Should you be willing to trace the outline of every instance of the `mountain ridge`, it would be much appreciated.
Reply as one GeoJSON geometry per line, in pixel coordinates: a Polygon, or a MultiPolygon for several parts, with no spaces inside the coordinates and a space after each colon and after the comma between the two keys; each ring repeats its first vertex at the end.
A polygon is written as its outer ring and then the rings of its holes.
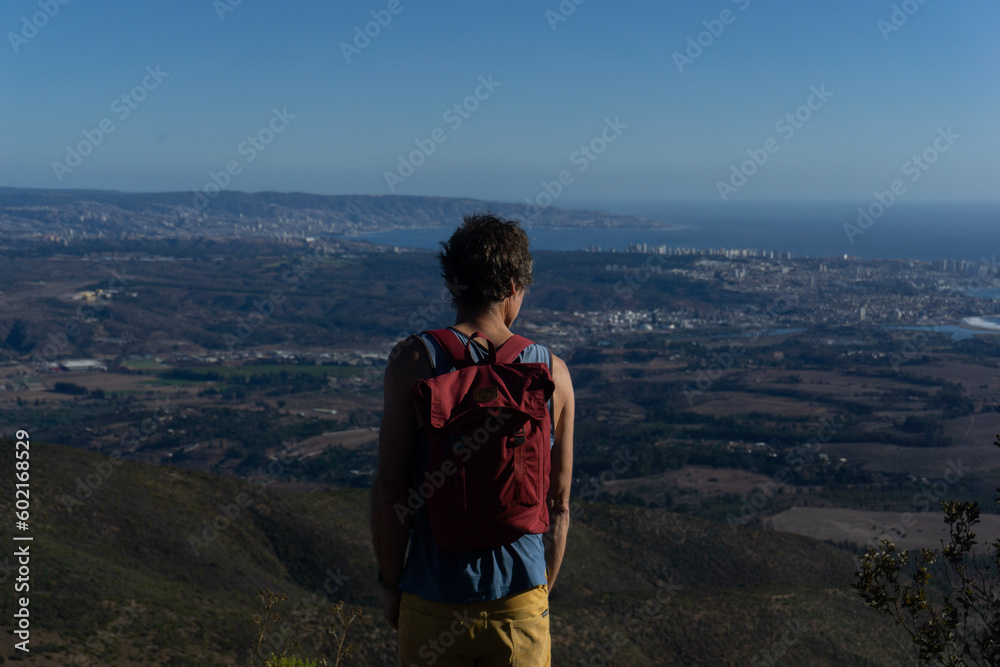
{"type": "Polygon", "coordinates": [[[55,190],[0,187],[0,233],[11,239],[63,241],[91,236],[99,238],[292,237],[347,236],[400,229],[429,229],[454,226],[468,213],[488,210],[503,217],[520,220],[527,228],[677,228],[669,223],[638,216],[621,215],[593,209],[578,210],[462,198],[392,195],[320,195],[298,192],[265,192],[251,193],[224,190],[208,196],[205,192],[134,193],[99,190],[55,190]]]}

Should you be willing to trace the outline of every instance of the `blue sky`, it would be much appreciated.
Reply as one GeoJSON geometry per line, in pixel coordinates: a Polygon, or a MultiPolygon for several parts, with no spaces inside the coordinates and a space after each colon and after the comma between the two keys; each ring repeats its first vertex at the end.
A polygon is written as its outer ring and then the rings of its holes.
{"type": "Polygon", "coordinates": [[[839,200],[864,202],[903,179],[908,200],[997,200],[1000,189],[1000,6],[969,0],[882,1],[722,0],[680,3],[583,1],[440,2],[404,0],[343,3],[206,0],[108,2],[100,0],[7,0],[0,7],[4,38],[0,54],[0,186],[117,189],[131,191],[196,191],[215,178],[235,190],[455,196],[518,202],[556,191],[557,206],[596,200],[839,200]],[[934,158],[914,181],[912,157],[934,158]]]}

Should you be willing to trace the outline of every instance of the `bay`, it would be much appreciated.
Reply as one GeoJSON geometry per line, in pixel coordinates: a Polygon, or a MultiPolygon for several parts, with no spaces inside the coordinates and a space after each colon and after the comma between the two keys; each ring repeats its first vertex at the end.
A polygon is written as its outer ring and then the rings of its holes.
{"type": "MultiPolygon", "coordinates": [[[[1000,255],[1000,203],[899,203],[862,229],[859,225],[858,202],[744,202],[740,203],[584,202],[578,208],[595,208],[619,214],[638,215],[661,221],[671,229],[536,228],[525,222],[534,249],[559,251],[584,250],[598,246],[605,251],[624,251],[631,244],[705,249],[720,248],[744,248],[793,253],[793,257],[857,257],[866,259],[963,260],[980,262],[1000,255]]],[[[437,249],[453,230],[454,225],[434,229],[400,230],[366,234],[360,237],[377,243],[405,247],[437,249]]]]}

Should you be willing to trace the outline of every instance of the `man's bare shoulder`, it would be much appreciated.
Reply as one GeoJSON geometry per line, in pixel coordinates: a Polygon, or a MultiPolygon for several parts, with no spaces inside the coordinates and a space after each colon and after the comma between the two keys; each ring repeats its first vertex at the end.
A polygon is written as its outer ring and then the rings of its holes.
{"type": "Polygon", "coordinates": [[[411,384],[417,380],[432,377],[432,366],[425,346],[417,335],[412,335],[395,345],[389,355],[386,371],[386,379],[406,384],[411,384]]]}
{"type": "Polygon", "coordinates": [[[553,381],[558,384],[563,383],[571,383],[570,374],[565,361],[554,353],[550,353],[552,360],[552,369],[553,381]]]}

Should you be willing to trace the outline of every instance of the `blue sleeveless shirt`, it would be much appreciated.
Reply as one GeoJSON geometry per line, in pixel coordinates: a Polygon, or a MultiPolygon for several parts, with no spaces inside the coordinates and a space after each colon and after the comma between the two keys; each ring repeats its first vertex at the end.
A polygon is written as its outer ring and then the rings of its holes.
{"type": "MultiPolygon", "coordinates": [[[[432,536],[425,502],[415,513],[409,546],[399,586],[401,590],[427,600],[444,603],[469,603],[489,601],[515,594],[547,583],[543,537],[538,534],[527,534],[512,543],[493,548],[461,552],[439,552],[432,536]]],[[[427,349],[435,376],[453,370],[449,356],[430,334],[418,334],[427,349]]],[[[413,481],[418,484],[423,481],[423,473],[426,469],[428,442],[424,430],[418,432],[413,481]]],[[[545,363],[552,371],[551,354],[546,347],[531,343],[516,360],[525,363],[545,363]]],[[[471,347],[473,358],[478,362],[485,353],[475,342],[471,347]]],[[[450,328],[464,346],[469,338],[450,328]]],[[[550,445],[554,442],[554,423],[550,445]]]]}

